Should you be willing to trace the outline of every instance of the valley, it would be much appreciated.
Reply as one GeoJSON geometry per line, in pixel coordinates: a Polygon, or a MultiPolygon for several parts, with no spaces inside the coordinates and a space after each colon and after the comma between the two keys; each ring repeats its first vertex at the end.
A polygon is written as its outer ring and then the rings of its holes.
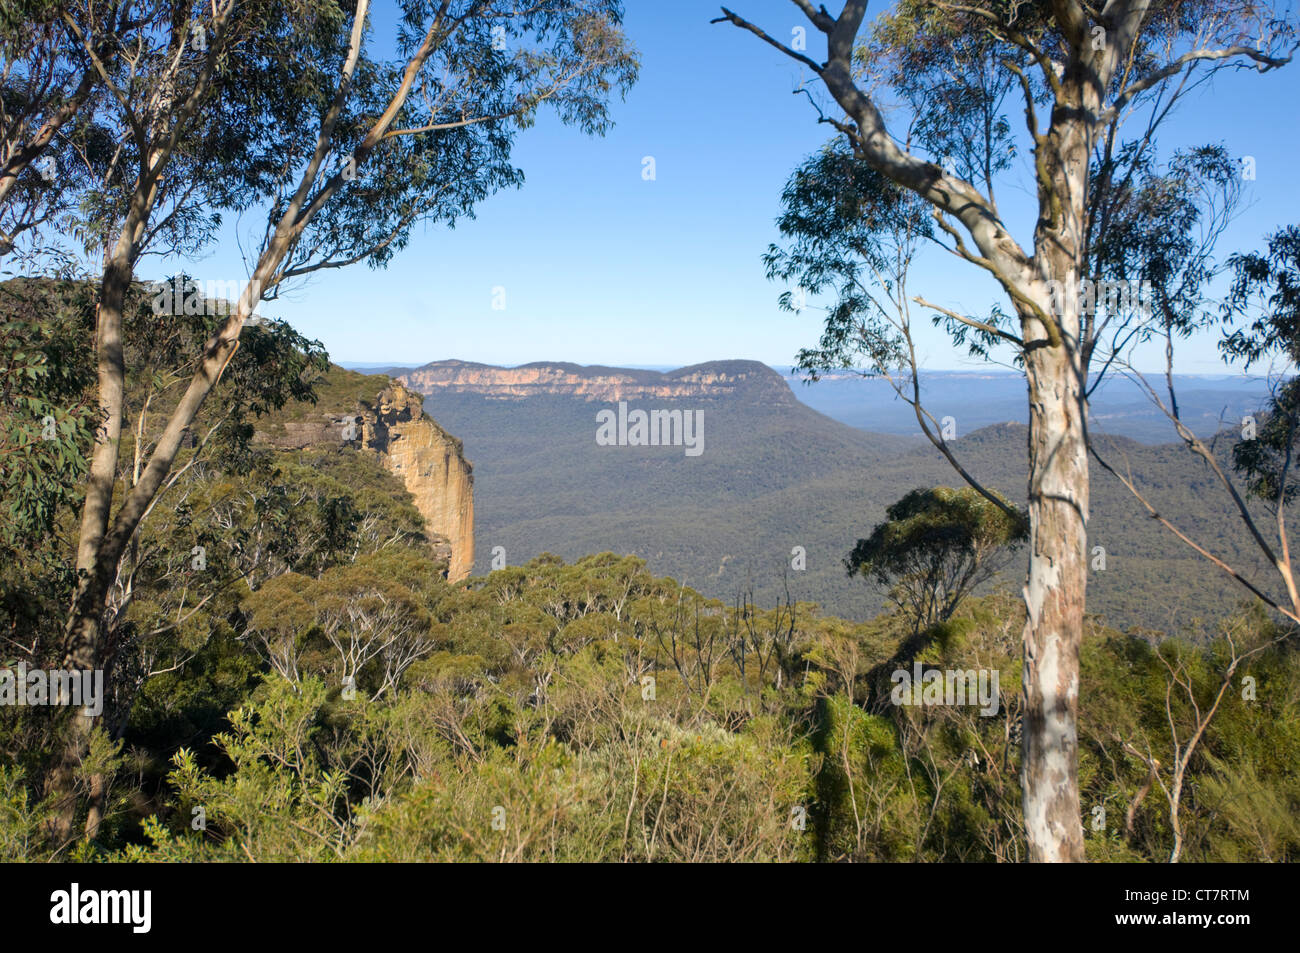
{"type": "MultiPolygon", "coordinates": [[[[730,601],[751,590],[760,603],[773,604],[786,593],[846,618],[869,619],[885,604],[880,588],[846,576],[842,561],[857,539],[868,534],[890,503],[917,486],[960,485],[960,478],[926,440],[906,433],[870,432],[835,420],[802,402],[779,373],[757,362],[723,361],[663,372],[540,364],[511,369],[444,361],[396,374],[406,385],[425,394],[425,411],[463,441],[476,478],[475,573],[486,573],[497,546],[513,566],[548,551],[567,560],[605,551],[642,556],[655,574],[673,576],[711,596],[730,601]],[[599,446],[596,416],[629,398],[655,410],[702,414],[708,435],[705,453],[693,458],[666,446],[599,446]],[[798,545],[807,552],[806,570],[791,569],[791,552],[798,545]]],[[[1088,609],[1118,629],[1199,630],[1243,599],[1234,584],[1147,517],[1125,488],[1094,464],[1090,545],[1105,550],[1090,580],[1088,609]]],[[[1098,435],[1098,450],[1131,467],[1158,507],[1175,516],[1179,526],[1247,567],[1261,565],[1212,476],[1179,445],[1145,445],[1129,438],[1098,435]]],[[[957,456],[976,478],[1014,500],[1024,500],[1026,429],[1019,423],[998,423],[958,432],[957,456]]],[[[1005,389],[967,380],[964,408],[998,407],[1005,389]]],[[[1000,583],[1017,592],[1021,581],[1012,576],[1000,583]]]]}

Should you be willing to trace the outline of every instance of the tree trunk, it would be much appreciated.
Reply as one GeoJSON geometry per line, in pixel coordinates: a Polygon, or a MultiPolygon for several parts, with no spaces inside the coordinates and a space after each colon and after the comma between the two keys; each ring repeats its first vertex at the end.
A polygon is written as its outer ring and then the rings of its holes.
{"type": "MultiPolygon", "coordinates": [[[[189,24],[174,20],[168,48],[170,66],[157,76],[145,162],[128,203],[119,235],[105,263],[97,319],[98,393],[103,419],[95,437],[78,540],[76,589],[64,632],[63,667],[75,670],[108,669],[117,647],[104,644],[102,630],[109,591],[117,576],[120,559],[162,478],[152,473],[152,491],[142,507],[138,485],[128,496],[115,521],[112,513],[126,389],[122,323],[141,242],[162,189],[162,177],[182,133],[209,92],[218,57],[229,41],[226,28],[235,0],[226,0],[220,5],[213,3],[211,27],[215,37],[182,104],[177,109],[179,54],[189,39],[189,24]]],[[[54,797],[55,809],[49,830],[59,846],[70,842],[77,812],[75,774],[86,753],[94,721],[79,711],[70,714],[61,755],[46,777],[46,792],[54,797]]],[[[92,837],[102,816],[102,793],[106,788],[106,779],[96,776],[89,779],[93,798],[84,833],[92,837]]],[[[170,427],[159,444],[172,443],[165,466],[169,467],[180,437],[170,427]]],[[[192,385],[184,400],[191,405],[191,419],[207,390],[194,402],[192,385]]],[[[237,341],[225,345],[226,360],[238,345],[237,341]]]]}
{"type": "Polygon", "coordinates": [[[1085,602],[1088,492],[1084,399],[1076,352],[1064,345],[1035,348],[1025,356],[1029,397],[1029,508],[1031,540],[1028,580],[1024,592],[1027,616],[1023,639],[1024,728],[1021,773],[1023,807],[1030,858],[1032,862],[1080,862],[1085,859],[1077,777],[1077,720],[1080,646],[1085,602]]]}
{"type": "Polygon", "coordinates": [[[48,773],[45,784],[46,794],[52,798],[50,819],[48,829],[55,850],[61,850],[73,841],[78,804],[76,784],[76,773],[89,747],[89,738],[94,722],[77,710],[66,715],[66,724],[60,733],[61,743],[58,759],[48,773]]]}
{"type": "MultiPolygon", "coordinates": [[[[133,272],[134,240],[138,217],[132,214],[124,225],[117,244],[104,272],[97,315],[97,338],[99,407],[102,419],[95,436],[80,527],[77,556],[78,581],[64,636],[62,666],[71,670],[93,670],[102,666],[100,635],[106,597],[117,569],[116,563],[104,559],[101,549],[111,516],[125,397],[125,371],[121,331],[123,314],[133,272]]],[[[46,782],[46,792],[55,799],[50,832],[57,846],[72,840],[77,808],[75,773],[86,752],[94,719],[75,711],[68,718],[63,749],[46,782]]]]}

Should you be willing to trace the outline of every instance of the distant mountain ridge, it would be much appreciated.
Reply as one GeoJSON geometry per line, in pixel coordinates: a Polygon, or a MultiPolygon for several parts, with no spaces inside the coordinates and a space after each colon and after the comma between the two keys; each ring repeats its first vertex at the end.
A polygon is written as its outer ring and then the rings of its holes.
{"type": "Polygon", "coordinates": [[[715,361],[680,368],[668,372],[555,362],[536,362],[511,368],[454,360],[433,362],[414,369],[393,369],[392,376],[428,397],[440,393],[474,394],[497,399],[519,399],[541,396],[575,396],[590,401],[699,398],[710,399],[743,395],[791,405],[797,401],[784,378],[776,371],[761,362],[741,360],[715,361]]]}
{"type": "MultiPolygon", "coordinates": [[[[512,367],[446,359],[418,367],[365,365],[366,372],[388,374],[427,396],[436,393],[477,394],[488,398],[513,400],[539,396],[577,396],[588,401],[604,401],[682,398],[708,400],[745,393],[782,404],[795,400],[838,422],[872,433],[919,438],[921,433],[912,409],[898,398],[886,380],[849,370],[830,371],[812,385],[791,367],[746,360],[714,361],[677,368],[636,368],[543,361],[512,367]]],[[[921,376],[923,403],[937,419],[952,415],[959,435],[1001,422],[1028,423],[1023,378],[1016,372],[988,369],[924,371],[921,376]]],[[[1183,421],[1202,438],[1237,425],[1245,415],[1258,413],[1268,396],[1268,379],[1244,374],[1175,375],[1183,421]]],[[[1090,424],[1093,431],[1131,438],[1150,446],[1178,440],[1172,424],[1135,382],[1114,373],[1096,390],[1090,403],[1090,424]]],[[[1163,398],[1164,380],[1154,381],[1163,398]]]]}
{"type": "MultiPolygon", "coordinates": [[[[1006,422],[1027,423],[1027,402],[1023,376],[1010,370],[922,371],[922,404],[937,418],[953,416],[958,434],[970,433],[987,426],[1006,422]]],[[[777,367],[801,401],[836,420],[865,430],[905,435],[920,434],[912,408],[898,398],[887,380],[852,371],[833,371],[810,385],[790,367],[777,367]]],[[[1266,378],[1243,374],[1227,375],[1175,375],[1174,379],[1182,420],[1202,438],[1239,425],[1243,416],[1258,413],[1267,398],[1270,384],[1266,378]]],[[[1111,373],[1096,388],[1089,403],[1089,427],[1096,432],[1128,437],[1150,446],[1179,440],[1173,425],[1140,385],[1121,374],[1111,373]]],[[[1163,376],[1148,376],[1157,393],[1168,403],[1163,376]]]]}

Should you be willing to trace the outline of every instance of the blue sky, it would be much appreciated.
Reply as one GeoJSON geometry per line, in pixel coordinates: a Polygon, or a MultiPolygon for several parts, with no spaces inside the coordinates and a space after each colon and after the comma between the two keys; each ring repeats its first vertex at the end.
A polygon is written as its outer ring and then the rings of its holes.
{"type": "MultiPolygon", "coordinates": [[[[709,25],[719,6],[700,0],[629,0],[625,26],[642,57],[641,80],[613,110],[616,127],[603,138],[588,138],[547,118],[518,136],[515,158],[527,177],[523,189],[498,194],[479,207],[477,219],[449,229],[418,228],[407,248],[383,272],[360,267],[325,273],[261,308],[325,343],[335,361],[410,364],[452,358],[511,365],[542,359],[618,365],[682,365],[717,359],[744,358],[784,365],[819,336],[819,318],[810,310],[798,316],[777,309],[781,287],[766,281],[760,255],[775,237],[782,186],[795,166],[829,137],[805,98],[791,94],[802,79],[798,64],[728,24],[709,25]],[[643,157],[654,156],[656,180],[642,179],[643,157]],[[505,289],[505,310],[492,309],[493,289],[505,289]]],[[[1224,77],[1185,104],[1160,140],[1163,153],[1179,145],[1222,140],[1232,152],[1256,157],[1257,179],[1247,186],[1251,206],[1237,219],[1221,248],[1257,247],[1268,230],[1300,220],[1300,192],[1292,188],[1300,78],[1299,64],[1262,76],[1250,70],[1224,77]]],[[[974,267],[938,252],[920,261],[912,287],[932,301],[970,312],[984,311],[1000,294],[974,267]]],[[[733,0],[729,7],[785,38],[803,19],[787,0],[733,0]]],[[[924,366],[936,369],[975,366],[940,333],[928,328],[920,341],[924,366]]],[[[195,276],[225,279],[247,275],[231,239],[189,269],[195,276]]],[[[1222,372],[1211,338],[1189,343],[1179,363],[1183,372],[1222,372]]],[[[998,199],[1023,236],[1031,226],[1027,172],[1019,173],[1021,202],[1005,188],[998,199]]],[[[810,54],[820,59],[822,40],[809,29],[810,54]]],[[[245,218],[241,235],[257,229],[258,220],[245,218]]]]}

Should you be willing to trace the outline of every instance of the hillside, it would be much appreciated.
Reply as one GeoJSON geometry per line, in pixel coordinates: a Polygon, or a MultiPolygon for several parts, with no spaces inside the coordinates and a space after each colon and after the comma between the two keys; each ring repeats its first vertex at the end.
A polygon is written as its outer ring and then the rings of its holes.
{"type": "Polygon", "coordinates": [[[384,375],[365,375],[333,365],[315,382],[316,402],[292,402],[259,420],[253,443],[282,449],[349,448],[372,453],[385,469],[401,478],[430,534],[445,543],[443,555],[449,560],[448,577],[455,582],[471,574],[474,562],[474,480],[471,466],[464,456],[463,443],[422,412],[420,397],[384,375]]]}
{"type": "MultiPolygon", "coordinates": [[[[840,561],[884,514],[885,507],[914,487],[958,483],[959,477],[927,442],[894,434],[871,433],[830,419],[797,400],[779,374],[754,361],[710,363],[667,373],[539,364],[512,369],[441,362],[401,376],[426,395],[425,409],[465,441],[466,455],[475,463],[477,573],[487,572],[496,546],[512,566],[548,550],[567,559],[605,550],[642,556],[655,573],[672,575],[710,595],[726,599],[752,585],[762,602],[774,602],[788,579],[792,594],[849,618],[869,618],[881,609],[882,593],[846,576],[840,561]],[[596,446],[597,413],[619,399],[636,401],[648,408],[704,412],[704,452],[696,458],[670,447],[596,446]],[[790,571],[791,550],[800,545],[807,551],[807,570],[790,571]]],[[[1176,630],[1198,618],[1215,619],[1241,599],[1240,592],[1151,520],[1120,484],[1094,465],[1091,544],[1106,548],[1106,569],[1092,573],[1088,606],[1114,626],[1176,630]]],[[[1179,446],[1146,446],[1125,438],[1099,437],[1099,446],[1127,459],[1156,503],[1182,526],[1256,566],[1254,553],[1208,473],[1179,446]]],[[[1015,499],[1024,499],[1026,431],[1019,424],[1000,424],[959,437],[956,445],[965,464],[979,478],[1015,499]]],[[[980,404],[979,391],[967,394],[967,404],[980,404]]]]}

